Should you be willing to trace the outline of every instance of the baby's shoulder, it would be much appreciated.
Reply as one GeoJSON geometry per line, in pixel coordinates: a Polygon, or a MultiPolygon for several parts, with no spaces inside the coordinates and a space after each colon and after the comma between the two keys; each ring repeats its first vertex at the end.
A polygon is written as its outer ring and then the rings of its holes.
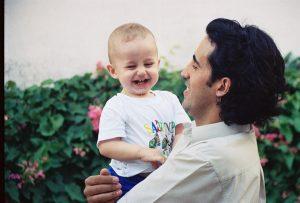
{"type": "Polygon", "coordinates": [[[169,91],[163,90],[155,90],[155,92],[154,90],[155,94],[161,97],[169,98],[172,97],[172,98],[177,97],[176,95],[169,91]]]}
{"type": "Polygon", "coordinates": [[[115,95],[108,100],[107,101],[105,104],[105,107],[117,107],[117,108],[122,106],[123,105],[122,103],[122,99],[118,94],[116,95],[115,95]]]}

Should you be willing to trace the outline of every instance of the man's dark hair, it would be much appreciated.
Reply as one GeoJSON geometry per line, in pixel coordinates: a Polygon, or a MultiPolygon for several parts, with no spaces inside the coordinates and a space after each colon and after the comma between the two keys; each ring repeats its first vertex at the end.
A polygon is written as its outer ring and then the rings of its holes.
{"type": "Polygon", "coordinates": [[[263,31],[256,27],[251,25],[247,25],[243,27],[236,21],[220,18],[214,20],[208,24],[206,31],[210,39],[216,46],[214,50],[207,59],[212,67],[211,77],[209,83],[210,84],[223,77],[227,77],[231,79],[231,86],[228,93],[222,97],[219,103],[221,109],[220,116],[223,121],[228,125],[233,124],[255,124],[260,125],[267,121],[270,117],[278,115],[279,111],[277,104],[285,90],[284,70],[285,66],[284,61],[279,51],[271,37],[263,31]]]}

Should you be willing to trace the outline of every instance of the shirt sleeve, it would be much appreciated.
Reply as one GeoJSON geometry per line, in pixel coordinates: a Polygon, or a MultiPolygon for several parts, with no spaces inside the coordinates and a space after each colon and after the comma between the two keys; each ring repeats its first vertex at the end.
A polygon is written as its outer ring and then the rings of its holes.
{"type": "Polygon", "coordinates": [[[100,141],[111,139],[119,137],[126,137],[125,128],[125,122],[124,113],[122,110],[122,105],[115,99],[111,100],[109,100],[103,109],[102,113],[101,114],[99,125],[99,130],[97,144],[98,145],[100,141]]]}
{"type": "Polygon", "coordinates": [[[170,95],[172,99],[172,103],[174,108],[175,118],[175,125],[177,125],[181,123],[190,123],[191,121],[189,117],[183,108],[179,100],[175,94],[171,93],[170,94],[170,95]]]}
{"type": "Polygon", "coordinates": [[[173,157],[168,159],[163,165],[151,174],[143,181],[138,184],[123,197],[119,202],[123,203],[126,202],[134,203],[147,202],[170,202],[174,203],[189,202],[219,202],[217,201],[222,193],[221,185],[215,172],[211,164],[208,162],[195,157],[189,153],[183,153],[181,152],[173,157]]]}

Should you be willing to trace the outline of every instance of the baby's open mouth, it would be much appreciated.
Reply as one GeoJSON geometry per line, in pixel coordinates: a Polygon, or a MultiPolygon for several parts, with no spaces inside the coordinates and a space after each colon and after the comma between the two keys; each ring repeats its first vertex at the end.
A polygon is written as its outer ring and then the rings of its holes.
{"type": "Polygon", "coordinates": [[[141,84],[146,83],[151,79],[144,79],[142,80],[133,80],[134,83],[138,85],[141,84]]]}

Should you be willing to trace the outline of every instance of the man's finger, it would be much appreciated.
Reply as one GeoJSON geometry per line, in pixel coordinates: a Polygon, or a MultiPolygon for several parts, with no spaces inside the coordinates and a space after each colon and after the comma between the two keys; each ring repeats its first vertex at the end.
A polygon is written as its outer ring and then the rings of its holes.
{"type": "Polygon", "coordinates": [[[110,175],[110,171],[109,173],[108,169],[104,168],[102,170],[101,168],[100,175],[110,175]]]}
{"type": "Polygon", "coordinates": [[[88,203],[95,203],[110,202],[110,201],[113,202],[113,200],[120,196],[122,193],[122,191],[120,190],[117,191],[103,194],[101,194],[88,197],[87,198],[88,203]]]}
{"type": "Polygon", "coordinates": [[[96,185],[101,184],[111,184],[118,183],[119,181],[118,177],[107,175],[103,176],[105,175],[93,175],[95,176],[91,176],[86,179],[85,180],[85,185],[88,186],[96,185]]]}
{"type": "Polygon", "coordinates": [[[95,195],[102,193],[113,192],[121,189],[121,184],[117,183],[119,184],[106,184],[90,186],[85,188],[84,191],[84,195],[87,197],[95,195]]]}

